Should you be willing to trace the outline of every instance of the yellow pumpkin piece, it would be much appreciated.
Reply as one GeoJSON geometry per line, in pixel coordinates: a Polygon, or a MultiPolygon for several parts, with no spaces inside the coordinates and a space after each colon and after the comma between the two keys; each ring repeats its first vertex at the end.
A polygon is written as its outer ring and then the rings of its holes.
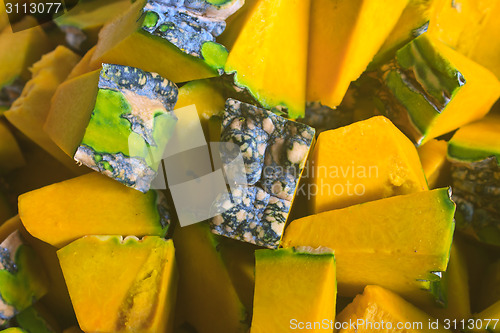
{"type": "Polygon", "coordinates": [[[98,42],[90,64],[93,69],[99,68],[103,62],[141,68],[145,71],[157,73],[161,76],[175,82],[184,82],[218,76],[218,71],[210,66],[202,59],[188,55],[166,40],[152,35],[141,28],[144,21],[143,8],[146,2],[145,0],[140,0],[131,5],[130,9],[107,24],[100,30],[98,42]]]}
{"type": "Polygon", "coordinates": [[[476,120],[480,119],[485,116],[500,96],[500,81],[489,70],[485,68],[431,37],[429,37],[436,50],[451,63],[451,65],[458,69],[465,79],[465,83],[451,100],[446,107],[436,119],[427,134],[423,142],[447,133],[476,120]],[[482,96],[479,100],[477,96],[482,96]]]}
{"type": "Polygon", "coordinates": [[[126,11],[131,5],[131,0],[112,0],[107,2],[95,1],[80,1],[78,5],[73,8],[63,15],[59,16],[54,19],[54,23],[66,34],[66,43],[75,50],[87,50],[97,43],[98,39],[98,34],[104,24],[126,11]]]}
{"type": "Polygon", "coordinates": [[[500,43],[498,40],[498,31],[500,31],[500,22],[498,18],[500,15],[500,1],[494,1],[494,5],[490,8],[489,16],[481,30],[477,35],[477,39],[469,53],[466,54],[473,60],[490,70],[500,81],[500,60],[497,58],[500,51],[500,43]]]}
{"type": "Polygon", "coordinates": [[[267,109],[278,107],[286,107],[291,118],[303,117],[305,112],[306,80],[310,0],[295,1],[281,0],[276,1],[258,0],[252,9],[228,57],[225,68],[226,73],[235,73],[235,83],[242,87],[246,87],[253,96],[267,109]]]}
{"type": "Polygon", "coordinates": [[[410,296],[416,291],[431,288],[431,282],[440,280],[433,272],[441,272],[446,271],[453,235],[455,206],[450,197],[449,189],[444,188],[388,198],[309,216],[291,222],[287,228],[281,245],[285,247],[308,246],[315,248],[322,246],[332,249],[335,253],[337,264],[337,278],[341,296],[353,296],[362,291],[363,287],[370,284],[376,284],[397,292],[404,296],[410,296]]]}
{"type": "Polygon", "coordinates": [[[92,173],[78,177],[23,194],[19,198],[19,215],[28,232],[37,238],[59,248],[85,235],[104,235],[108,234],[141,236],[150,235],[165,236],[169,223],[164,213],[167,209],[161,193],[153,190],[145,194],[125,186],[103,175],[96,173],[92,173]]]}
{"type": "Polygon", "coordinates": [[[409,139],[405,136],[386,118],[382,116],[378,116],[337,129],[326,131],[321,133],[316,144],[311,162],[311,167],[305,177],[310,178],[311,204],[313,213],[317,213],[392,196],[422,191],[428,189],[416,149],[409,139]]]}
{"type": "Polygon", "coordinates": [[[71,243],[57,252],[80,328],[86,332],[173,332],[173,310],[175,306],[177,275],[173,242],[156,236],[147,236],[140,240],[136,237],[102,236],[86,236],[71,243]]]}
{"type": "Polygon", "coordinates": [[[26,163],[20,148],[15,138],[11,132],[6,124],[2,121],[0,121],[0,173],[4,174],[24,166],[26,163]]]}
{"type": "Polygon", "coordinates": [[[307,83],[307,102],[319,102],[332,108],[337,107],[341,102],[351,82],[356,80],[364,71],[395,26],[409,0],[358,0],[344,1],[317,0],[312,1],[307,83]]]}
{"type": "Polygon", "coordinates": [[[226,27],[223,33],[219,37],[218,35],[217,41],[226,47],[230,52],[233,47],[243,27],[249,16],[252,12],[254,7],[258,2],[260,0],[245,0],[243,6],[235,13],[226,19],[226,27]]]}
{"type": "Polygon", "coordinates": [[[90,119],[98,91],[98,87],[97,83],[99,79],[100,70],[96,70],[63,82],[57,89],[53,97],[50,111],[47,117],[44,125],[44,129],[57,146],[68,155],[73,157],[77,148],[81,142],[90,119]]]}
{"type": "Polygon", "coordinates": [[[409,0],[407,5],[401,15],[398,21],[372,61],[373,64],[380,64],[391,58],[399,48],[416,37],[425,32],[428,27],[433,11],[433,5],[438,0],[409,0]]]}
{"type": "Polygon", "coordinates": [[[336,285],[335,256],[327,249],[296,248],[298,249],[258,250],[255,253],[256,266],[255,291],[251,333],[272,333],[291,332],[297,329],[313,332],[325,332],[321,327],[310,327],[311,323],[317,322],[326,323],[332,327],[335,321],[336,299],[337,290],[336,285]]]}
{"type": "MultiPolygon", "coordinates": [[[[10,86],[14,86],[17,89],[31,77],[28,68],[34,63],[39,60],[42,55],[50,50],[50,43],[45,33],[41,27],[36,25],[36,19],[30,16],[25,16],[20,22],[16,23],[16,33],[13,33],[10,28],[4,29],[0,35],[0,47],[4,50],[9,50],[0,53],[0,63],[2,65],[0,69],[0,91],[10,86]],[[35,27],[24,30],[21,29],[31,26],[35,27]]],[[[0,101],[0,110],[6,110],[10,106],[9,101],[0,101]]]]}
{"type": "Polygon", "coordinates": [[[424,172],[430,189],[433,189],[451,184],[450,169],[450,164],[447,159],[447,141],[432,139],[417,149],[424,172]]]}
{"type": "Polygon", "coordinates": [[[437,323],[435,319],[394,293],[379,286],[373,285],[369,285],[364,290],[363,294],[356,296],[353,302],[344,309],[338,316],[338,321],[337,325],[342,328],[336,332],[343,333],[353,332],[360,333],[370,333],[374,332],[387,333],[397,332],[412,333],[422,333],[427,332],[446,333],[451,331],[444,329],[442,324],[437,323]]]}
{"type": "Polygon", "coordinates": [[[179,270],[179,284],[176,316],[178,325],[186,322],[196,329],[198,333],[247,332],[248,328],[246,310],[240,300],[224,262],[218,250],[219,246],[215,235],[211,233],[209,226],[205,222],[184,227],[176,226],[173,237],[177,252],[176,254],[179,270]]]}
{"type": "Polygon", "coordinates": [[[81,174],[83,168],[79,168],[76,164],[73,159],[66,155],[50,138],[43,129],[45,121],[50,109],[51,99],[59,85],[65,80],[67,76],[78,61],[80,57],[64,46],[59,46],[53,51],[43,56],[41,60],[34,64],[31,70],[33,76],[31,80],[27,82],[20,97],[14,102],[9,111],[5,112],[6,119],[24,134],[77,174],[81,174]]]}
{"type": "Polygon", "coordinates": [[[174,111],[183,107],[194,105],[198,113],[201,124],[208,142],[208,121],[213,116],[224,112],[225,106],[225,98],[217,88],[214,83],[207,79],[203,80],[198,80],[190,82],[184,85],[179,89],[177,102],[174,111]]]}
{"type": "Polygon", "coordinates": [[[91,60],[96,48],[95,46],[86,52],[86,53],[74,67],[69,74],[66,79],[68,81],[74,78],[85,74],[94,70],[96,69],[91,67],[91,60]]]}

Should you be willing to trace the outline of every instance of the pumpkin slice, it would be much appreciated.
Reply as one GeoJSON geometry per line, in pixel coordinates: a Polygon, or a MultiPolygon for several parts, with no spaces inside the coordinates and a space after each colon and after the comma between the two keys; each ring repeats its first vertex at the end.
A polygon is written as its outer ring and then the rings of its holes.
{"type": "Polygon", "coordinates": [[[494,75],[485,68],[465,57],[427,34],[423,34],[400,49],[393,60],[381,69],[379,75],[383,86],[378,96],[386,109],[381,112],[387,115],[406,135],[419,145],[439,136],[452,131],[465,124],[483,117],[490,109],[500,95],[500,83],[494,75]]]}
{"type": "Polygon", "coordinates": [[[194,327],[200,333],[239,332],[248,332],[247,311],[241,302],[219,251],[219,243],[215,235],[211,233],[209,226],[205,223],[199,223],[189,226],[176,228],[173,238],[176,245],[180,280],[178,291],[178,310],[176,314],[179,324],[186,322],[194,327]]]}
{"type": "Polygon", "coordinates": [[[281,0],[277,1],[258,0],[251,10],[231,50],[224,70],[229,73],[235,73],[235,84],[246,88],[266,109],[287,107],[289,118],[304,117],[305,107],[308,33],[310,0],[296,1],[281,0]]]}
{"type": "Polygon", "coordinates": [[[0,173],[4,174],[16,169],[23,167],[26,163],[25,159],[22,152],[14,136],[11,132],[8,127],[4,122],[0,122],[0,173]]]}
{"type": "Polygon", "coordinates": [[[409,295],[421,289],[430,289],[431,282],[439,280],[439,273],[432,272],[446,272],[454,228],[453,216],[456,208],[450,197],[449,189],[444,188],[388,198],[361,204],[342,209],[333,210],[295,220],[288,226],[282,243],[283,247],[306,246],[316,247],[325,246],[334,250],[337,261],[337,277],[341,296],[353,296],[361,292],[365,285],[376,284],[397,292],[403,296],[409,295]]]}
{"type": "Polygon", "coordinates": [[[177,275],[173,241],[154,236],[145,237],[140,240],[134,237],[104,236],[86,236],[71,243],[57,252],[79,324],[84,332],[172,332],[173,319],[172,312],[175,306],[177,275]]]}
{"type": "Polygon", "coordinates": [[[70,72],[66,79],[68,81],[72,79],[85,74],[91,72],[95,70],[96,69],[91,66],[91,60],[96,48],[96,45],[86,52],[86,53],[70,72]]]}
{"type": "Polygon", "coordinates": [[[427,190],[426,180],[415,148],[409,139],[402,134],[388,119],[382,116],[378,116],[337,129],[323,132],[319,136],[306,177],[308,177],[312,212],[317,213],[396,195],[412,193],[427,190]]]}
{"type": "Polygon", "coordinates": [[[226,16],[241,7],[242,2],[238,0],[230,1],[231,6],[220,8],[201,0],[186,2],[172,2],[162,3],[150,0],[139,0],[125,13],[106,25],[101,31],[98,44],[92,59],[92,66],[98,66],[102,63],[113,63],[135,67],[152,72],[156,72],[174,82],[183,82],[217,76],[221,73],[227,57],[227,50],[221,45],[216,43],[214,38],[224,31],[226,16]]]}
{"type": "Polygon", "coordinates": [[[335,320],[336,296],[337,291],[336,285],[335,256],[327,249],[298,248],[298,249],[259,250],[255,251],[256,268],[254,305],[251,333],[282,332],[288,332],[296,328],[306,329],[311,332],[322,332],[322,328],[300,327],[306,323],[325,322],[333,326],[335,320]]]}
{"type": "Polygon", "coordinates": [[[127,188],[108,178],[95,172],[38,189],[24,194],[19,197],[19,215],[24,225],[30,234],[56,247],[61,247],[84,235],[104,235],[108,234],[141,236],[150,235],[164,236],[169,226],[170,220],[169,208],[163,195],[157,191],[150,191],[146,194],[127,188]]]}
{"type": "Polygon", "coordinates": [[[63,46],[59,46],[53,51],[43,56],[41,60],[35,63],[31,69],[32,77],[26,84],[20,96],[13,104],[9,110],[5,112],[6,119],[33,141],[44,149],[61,162],[67,166],[76,173],[81,173],[81,168],[76,167],[75,162],[64,153],[50,138],[43,129],[44,124],[50,109],[51,99],[57,88],[65,79],[75,65],[79,61],[80,57],[68,49],[63,46]]]}
{"type": "Polygon", "coordinates": [[[104,64],[101,70],[91,72],[65,82],[59,87],[54,96],[52,105],[44,127],[51,138],[65,153],[94,170],[113,178],[128,186],[143,192],[147,192],[156,176],[163,152],[172,133],[177,120],[172,111],[177,99],[177,87],[171,82],[153,73],[146,72],[141,69],[118,65],[104,64]]]}
{"type": "Polygon", "coordinates": [[[390,59],[394,56],[397,50],[427,30],[433,13],[433,5],[437,0],[409,0],[398,21],[380,49],[373,59],[370,67],[374,65],[381,64],[390,59]]]}
{"type": "Polygon", "coordinates": [[[376,331],[383,332],[405,332],[409,333],[432,332],[448,333],[452,332],[446,329],[431,317],[396,294],[379,286],[369,285],[364,290],[363,294],[356,296],[353,302],[346,307],[338,316],[338,327],[343,327],[337,332],[341,333],[356,332],[372,332],[376,331]]]}
{"type": "Polygon", "coordinates": [[[395,26],[407,4],[408,0],[394,0],[390,1],[370,0],[342,1],[316,0],[312,2],[307,82],[307,102],[319,102],[332,108],[338,107],[344,97],[351,82],[356,80],[364,71],[395,26]]]}
{"type": "Polygon", "coordinates": [[[8,109],[13,101],[20,95],[23,85],[31,77],[28,69],[32,64],[39,60],[42,55],[50,50],[50,44],[47,36],[41,27],[37,26],[36,19],[30,16],[25,16],[21,21],[15,24],[14,30],[19,32],[13,33],[10,28],[5,28],[0,34],[0,48],[9,51],[0,53],[0,63],[3,64],[0,69],[0,112],[8,109]],[[23,28],[33,26],[34,28],[23,30],[23,28]]]}
{"type": "Polygon", "coordinates": [[[25,244],[25,243],[17,229],[0,242],[0,245],[0,316],[0,325],[12,318],[18,313],[29,307],[47,293],[48,287],[48,280],[46,274],[35,253],[31,247],[25,244]]]}
{"type": "Polygon", "coordinates": [[[128,10],[131,5],[131,1],[127,0],[115,0],[103,2],[94,0],[92,1],[82,1],[76,6],[63,15],[57,17],[53,20],[59,28],[65,33],[67,44],[74,49],[79,50],[87,50],[97,43],[98,38],[98,34],[104,24],[113,19],[117,16],[128,10]]]}
{"type": "Polygon", "coordinates": [[[451,184],[450,171],[450,164],[447,159],[447,141],[432,139],[417,149],[428,184],[430,189],[433,189],[451,184]]]}
{"type": "Polygon", "coordinates": [[[208,121],[213,116],[221,114],[224,112],[225,104],[225,100],[221,92],[217,89],[215,84],[210,80],[207,79],[203,80],[198,80],[190,82],[182,86],[179,90],[177,102],[175,105],[175,109],[179,109],[183,107],[194,105],[198,113],[201,124],[208,143],[208,121]]]}
{"type": "Polygon", "coordinates": [[[500,11],[500,2],[496,0],[457,0],[453,1],[443,0],[436,0],[434,14],[429,27],[429,33],[452,48],[487,68],[500,79],[500,63],[497,56],[500,49],[500,44],[496,39],[498,29],[500,28],[498,18],[500,11]]]}
{"type": "Polygon", "coordinates": [[[457,131],[450,141],[448,147],[448,157],[452,164],[452,174],[454,192],[453,197],[458,209],[457,222],[458,228],[474,235],[481,241],[491,244],[500,244],[500,233],[499,229],[500,207],[498,196],[500,185],[500,115],[490,115],[482,120],[463,127],[457,131]]]}
{"type": "MultiPolygon", "coordinates": [[[[246,176],[246,181],[237,182],[229,195],[221,196],[214,204],[216,215],[211,222],[212,231],[217,234],[231,238],[270,248],[277,248],[283,232],[285,225],[309,151],[314,139],[314,129],[306,125],[288,120],[269,111],[229,98],[226,102],[226,110],[223,115],[221,141],[230,143],[239,147],[245,170],[236,170],[246,176]]],[[[226,154],[230,156],[235,153],[231,151],[226,154]]]]}

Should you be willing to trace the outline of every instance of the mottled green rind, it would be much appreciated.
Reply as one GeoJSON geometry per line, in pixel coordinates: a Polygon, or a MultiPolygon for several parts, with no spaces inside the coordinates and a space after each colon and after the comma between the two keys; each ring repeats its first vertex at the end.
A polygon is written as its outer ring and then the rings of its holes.
{"type": "Polygon", "coordinates": [[[443,277],[439,280],[430,282],[430,294],[431,294],[436,305],[442,308],[447,308],[448,304],[448,277],[447,272],[443,272],[443,277]]]}
{"type": "Polygon", "coordinates": [[[205,61],[207,65],[216,70],[223,69],[228,57],[228,52],[226,48],[222,45],[217,43],[211,42],[205,42],[202,46],[201,52],[202,56],[205,61]]]}
{"type": "Polygon", "coordinates": [[[33,332],[29,332],[20,328],[14,327],[15,328],[10,328],[0,331],[0,333],[31,333],[33,332]]]}
{"type": "Polygon", "coordinates": [[[20,313],[15,317],[17,322],[19,326],[31,333],[55,333],[55,331],[51,329],[44,318],[40,316],[36,309],[33,307],[29,307],[20,313]]]}
{"type": "Polygon", "coordinates": [[[151,168],[156,171],[161,160],[163,150],[158,149],[165,146],[170,136],[166,134],[172,134],[177,120],[172,115],[163,113],[160,109],[155,116],[155,121],[153,127],[153,137],[157,144],[156,147],[148,145],[146,141],[139,135],[132,131],[130,122],[121,116],[131,113],[131,106],[123,95],[119,92],[107,89],[99,89],[94,110],[90,122],[86,129],[82,144],[92,148],[97,153],[103,153],[114,154],[121,153],[129,157],[132,150],[134,157],[142,157],[151,168]]]}
{"type": "Polygon", "coordinates": [[[500,165],[500,150],[496,149],[490,149],[487,147],[482,148],[474,147],[468,147],[454,144],[451,140],[448,146],[448,156],[450,159],[465,162],[475,162],[483,160],[490,157],[495,156],[499,165],[500,165]]]}
{"type": "Polygon", "coordinates": [[[400,49],[396,55],[396,64],[404,71],[414,72],[419,86],[415,87],[424,90],[426,96],[424,96],[422,91],[416,91],[408,87],[407,83],[398,70],[391,70],[386,77],[386,84],[399,102],[406,108],[413,123],[424,136],[428,131],[435,120],[444,109],[448,103],[458,92],[465,83],[465,79],[459,71],[435,49],[431,42],[425,35],[421,35],[400,49]],[[448,98],[443,97],[443,92],[445,92],[448,98]]]}
{"type": "Polygon", "coordinates": [[[20,245],[15,255],[15,260],[18,270],[15,275],[5,270],[0,270],[0,295],[4,302],[14,307],[17,311],[21,311],[31,306],[33,302],[41,298],[47,291],[44,279],[45,279],[43,269],[38,261],[36,260],[34,251],[29,247],[25,245],[20,245]]]}
{"type": "Polygon", "coordinates": [[[432,122],[440,113],[428,103],[424,96],[409,89],[397,71],[391,71],[386,78],[386,84],[395,97],[403,106],[408,112],[408,114],[412,122],[419,132],[425,135],[432,122]],[[418,114],[416,117],[414,110],[419,110],[418,114]]]}

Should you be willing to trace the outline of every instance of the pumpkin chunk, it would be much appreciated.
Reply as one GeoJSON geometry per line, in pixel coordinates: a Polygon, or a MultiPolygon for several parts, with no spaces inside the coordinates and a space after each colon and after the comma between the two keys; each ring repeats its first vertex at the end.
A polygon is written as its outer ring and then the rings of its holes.
{"type": "Polygon", "coordinates": [[[312,213],[317,213],[396,195],[405,194],[426,190],[427,186],[424,174],[415,147],[388,119],[382,116],[378,116],[337,129],[323,132],[319,136],[307,175],[310,179],[312,213]]]}
{"type": "Polygon", "coordinates": [[[321,332],[325,330],[317,327],[310,329],[307,325],[316,322],[326,323],[332,327],[335,320],[336,296],[336,285],[335,256],[327,249],[297,248],[299,249],[257,250],[255,254],[256,261],[254,306],[251,333],[277,332],[290,332],[292,328],[298,329],[302,325],[311,332],[321,332]]]}
{"type": "Polygon", "coordinates": [[[451,183],[451,180],[449,175],[450,171],[450,164],[447,159],[447,141],[432,139],[417,149],[428,184],[429,188],[433,189],[444,186],[451,183]]]}
{"type": "Polygon", "coordinates": [[[7,126],[4,122],[0,122],[0,173],[4,174],[18,168],[23,167],[26,163],[25,159],[18,144],[16,139],[7,126]]]}
{"type": "Polygon", "coordinates": [[[356,296],[353,302],[346,307],[338,316],[338,325],[343,327],[339,331],[339,333],[358,332],[374,332],[374,331],[386,333],[393,332],[405,332],[409,333],[432,332],[446,333],[451,331],[444,329],[442,324],[430,327],[430,325],[436,323],[434,319],[396,294],[379,286],[369,285],[364,290],[363,294],[356,296]]]}
{"type": "Polygon", "coordinates": [[[390,59],[395,55],[396,51],[410,41],[426,31],[429,25],[432,16],[433,8],[432,6],[437,0],[409,0],[398,21],[372,61],[372,64],[381,64],[390,59]]]}
{"type": "Polygon", "coordinates": [[[13,101],[20,95],[23,86],[30,76],[28,69],[32,64],[39,60],[42,55],[50,50],[50,44],[47,36],[41,27],[36,26],[36,19],[30,16],[25,16],[22,21],[15,24],[14,30],[19,32],[13,33],[11,29],[7,27],[0,34],[0,49],[9,51],[0,53],[0,83],[0,111],[4,111],[8,109],[13,101]],[[23,30],[23,27],[34,26],[31,29],[23,30]]]}
{"type": "Polygon", "coordinates": [[[337,277],[340,291],[343,296],[353,296],[360,292],[366,285],[377,284],[406,296],[421,289],[430,289],[430,282],[439,280],[438,276],[432,272],[446,272],[454,228],[454,220],[455,204],[451,201],[449,190],[445,188],[388,198],[361,204],[342,209],[329,211],[295,220],[288,226],[282,243],[283,247],[304,246],[318,247],[325,246],[334,250],[337,262],[337,277]]]}
{"type": "Polygon", "coordinates": [[[25,243],[17,229],[0,242],[0,325],[12,318],[18,313],[28,308],[36,301],[46,294],[48,289],[48,280],[45,272],[32,248],[25,244],[25,243]]]}
{"type": "Polygon", "coordinates": [[[306,79],[310,0],[296,1],[281,0],[277,1],[258,0],[251,10],[233,46],[226,63],[225,69],[226,73],[235,73],[235,83],[242,87],[246,87],[264,108],[285,107],[288,111],[288,115],[292,118],[303,117],[305,110],[306,79]]]}
{"type": "Polygon", "coordinates": [[[76,239],[85,235],[104,235],[108,234],[141,236],[150,235],[164,236],[169,226],[170,220],[169,206],[161,192],[152,190],[145,194],[125,187],[114,181],[95,172],[38,189],[24,194],[19,197],[19,215],[26,229],[35,237],[57,247],[61,247],[76,239]]]}
{"type": "Polygon", "coordinates": [[[491,115],[479,121],[463,127],[457,131],[450,141],[448,147],[448,157],[452,164],[452,174],[454,192],[453,198],[460,213],[457,217],[457,227],[476,236],[479,240],[491,244],[500,244],[500,232],[499,228],[500,208],[499,200],[500,188],[500,115],[491,115]]]}
{"type": "MultiPolygon", "coordinates": [[[[224,112],[225,100],[222,94],[208,78],[204,80],[198,80],[190,82],[182,86],[179,90],[177,103],[175,105],[175,109],[179,109],[183,107],[194,105],[198,113],[201,124],[208,142],[208,123],[210,118],[224,112]]],[[[218,137],[215,141],[219,141],[218,137]]]]}
{"type": "Polygon", "coordinates": [[[212,220],[211,226],[214,233],[239,240],[271,248],[278,247],[288,215],[314,136],[314,129],[305,125],[288,120],[263,109],[228,98],[226,105],[226,110],[223,116],[221,142],[227,142],[239,146],[245,168],[246,184],[237,184],[229,196],[223,196],[215,204],[215,209],[220,215],[215,216],[212,220]]]}
{"type": "Polygon", "coordinates": [[[141,69],[118,65],[104,64],[100,71],[95,71],[65,82],[56,90],[50,113],[46,120],[45,129],[57,145],[77,161],[130,187],[146,193],[156,175],[163,153],[177,120],[172,111],[177,99],[177,87],[171,82],[153,73],[146,72],[141,69]]]}
{"type": "Polygon", "coordinates": [[[51,99],[57,88],[66,78],[78,61],[80,57],[65,47],[59,46],[53,51],[43,56],[42,59],[35,63],[31,69],[32,77],[26,84],[20,96],[13,104],[9,110],[5,112],[6,119],[33,141],[75,172],[80,172],[76,166],[74,161],[65,154],[50,138],[43,129],[44,124],[50,109],[51,99]]]}
{"type": "Polygon", "coordinates": [[[172,314],[175,304],[177,278],[173,241],[154,236],[148,236],[140,240],[134,237],[104,236],[86,236],[75,241],[58,251],[58,255],[80,328],[86,332],[172,332],[173,319],[172,314]]]}
{"type": "Polygon", "coordinates": [[[57,17],[53,20],[59,28],[66,34],[66,43],[72,48],[78,50],[87,50],[92,46],[96,44],[98,39],[98,34],[104,24],[126,11],[131,6],[131,2],[127,0],[113,0],[104,2],[92,0],[93,1],[80,1],[78,5],[73,8],[63,15],[57,17]]]}
{"type": "Polygon", "coordinates": [[[341,102],[351,82],[356,80],[364,71],[396,24],[407,4],[408,0],[394,0],[390,1],[370,0],[340,1],[317,0],[312,1],[310,35],[307,80],[307,102],[319,102],[332,108],[337,107],[341,102]]]}
{"type": "Polygon", "coordinates": [[[92,64],[97,67],[102,63],[113,63],[141,68],[147,71],[156,72],[174,82],[182,82],[211,77],[221,74],[227,57],[227,50],[221,45],[216,43],[215,39],[225,28],[225,18],[242,6],[241,0],[234,0],[227,5],[220,8],[202,0],[198,0],[186,2],[182,1],[163,2],[139,0],[128,11],[105,26],[101,31],[98,44],[92,59],[92,64]]]}
{"type": "Polygon", "coordinates": [[[384,113],[409,137],[419,145],[424,143],[431,139],[452,131],[465,124],[483,117],[500,96],[500,83],[494,75],[486,69],[465,57],[427,34],[423,34],[397,51],[396,57],[381,69],[379,75],[383,86],[379,93],[379,97],[385,107],[384,113]]]}
{"type": "Polygon", "coordinates": [[[178,306],[176,315],[180,324],[186,322],[196,328],[199,333],[237,332],[247,332],[248,328],[247,311],[240,300],[219,250],[220,245],[216,235],[211,232],[209,227],[205,222],[183,227],[178,226],[174,233],[173,239],[176,246],[179,271],[178,306]]]}

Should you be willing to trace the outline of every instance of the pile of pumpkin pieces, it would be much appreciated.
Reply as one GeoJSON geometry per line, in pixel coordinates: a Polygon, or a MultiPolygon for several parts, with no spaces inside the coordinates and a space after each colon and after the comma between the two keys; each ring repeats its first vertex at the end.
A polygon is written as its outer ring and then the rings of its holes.
{"type": "Polygon", "coordinates": [[[286,0],[81,0],[51,22],[39,25],[36,16],[7,15],[0,0],[0,162],[1,182],[0,223],[0,328],[8,332],[171,332],[181,333],[286,332],[304,329],[316,332],[430,332],[500,332],[500,113],[496,103],[500,95],[499,0],[396,0],[386,1],[286,0]],[[227,161],[216,171],[213,142],[236,144],[246,178],[242,183],[223,184],[227,194],[213,199],[214,212],[207,220],[182,223],[203,199],[203,187],[187,187],[189,199],[177,196],[179,188],[220,172],[228,181],[227,161]],[[163,172],[172,164],[183,171],[173,177],[169,171],[163,172]],[[165,150],[174,151],[163,160],[165,150]]]}

